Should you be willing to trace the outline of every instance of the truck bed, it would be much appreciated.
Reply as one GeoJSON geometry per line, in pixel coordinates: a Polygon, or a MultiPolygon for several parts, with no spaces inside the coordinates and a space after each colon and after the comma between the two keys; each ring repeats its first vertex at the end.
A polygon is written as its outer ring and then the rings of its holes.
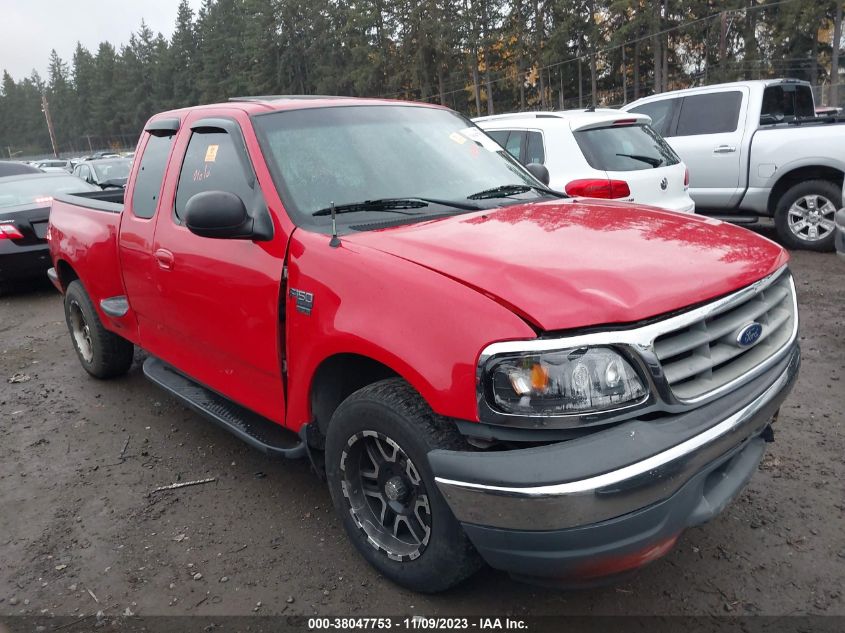
{"type": "Polygon", "coordinates": [[[65,288],[75,277],[85,281],[85,287],[105,327],[111,329],[117,327],[100,308],[100,300],[125,295],[121,274],[117,241],[123,206],[124,190],[106,190],[79,194],[56,196],[51,205],[48,234],[50,249],[61,283],[65,288]]]}
{"type": "Polygon", "coordinates": [[[123,211],[125,190],[116,188],[98,191],[59,195],[55,199],[68,204],[79,207],[84,208],[115,213],[120,213],[123,211]]]}

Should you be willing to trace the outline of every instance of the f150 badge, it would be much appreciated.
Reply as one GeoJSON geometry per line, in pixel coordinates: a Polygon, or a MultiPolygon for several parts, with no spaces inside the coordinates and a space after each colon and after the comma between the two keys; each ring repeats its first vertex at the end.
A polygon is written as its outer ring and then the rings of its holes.
{"type": "Polygon", "coordinates": [[[310,316],[313,308],[314,298],[313,293],[291,288],[290,291],[290,295],[295,301],[296,309],[303,314],[310,316]]]}

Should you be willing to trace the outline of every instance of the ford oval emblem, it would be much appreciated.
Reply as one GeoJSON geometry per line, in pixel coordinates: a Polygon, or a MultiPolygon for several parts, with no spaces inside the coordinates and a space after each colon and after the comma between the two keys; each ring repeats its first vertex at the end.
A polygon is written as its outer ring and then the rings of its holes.
{"type": "Polygon", "coordinates": [[[763,331],[763,326],[759,323],[753,322],[743,326],[738,332],[736,336],[736,344],[742,348],[748,348],[756,344],[759,340],[763,331]]]}

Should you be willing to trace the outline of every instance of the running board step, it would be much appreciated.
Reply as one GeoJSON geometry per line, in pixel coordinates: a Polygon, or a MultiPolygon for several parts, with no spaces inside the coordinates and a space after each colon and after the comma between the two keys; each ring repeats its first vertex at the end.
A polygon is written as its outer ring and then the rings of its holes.
{"type": "Polygon", "coordinates": [[[192,380],[157,358],[148,357],[143,364],[143,372],[148,379],[174,396],[195,411],[209,419],[255,448],[272,457],[282,457],[292,459],[306,456],[306,444],[295,434],[280,425],[241,406],[214,392],[192,380]]]}
{"type": "Polygon", "coordinates": [[[712,214],[704,212],[699,214],[729,223],[745,225],[757,224],[761,218],[757,215],[729,215],[712,214]]]}

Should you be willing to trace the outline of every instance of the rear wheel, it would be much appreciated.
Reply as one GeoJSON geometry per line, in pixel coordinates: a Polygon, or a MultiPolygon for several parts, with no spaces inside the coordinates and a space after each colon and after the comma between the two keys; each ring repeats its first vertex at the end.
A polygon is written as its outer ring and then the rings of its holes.
{"type": "Polygon", "coordinates": [[[401,379],[388,379],[365,387],[351,395],[337,409],[328,428],[326,444],[326,469],[333,503],[351,540],[362,555],[381,573],[400,585],[422,592],[436,592],[446,590],[472,575],[481,565],[480,559],[437,488],[427,460],[427,452],[437,448],[460,448],[460,436],[451,424],[437,418],[417,392],[401,379]]]}
{"type": "Polygon", "coordinates": [[[76,353],[82,365],[88,373],[98,378],[108,378],[124,374],[128,371],[132,363],[135,348],[132,343],[104,328],[87,293],[81,283],[77,279],[68,285],[64,302],[66,321],[76,353]]]}
{"type": "Polygon", "coordinates": [[[775,222],[778,233],[784,244],[791,248],[819,251],[830,251],[834,249],[835,229],[834,215],[842,205],[841,188],[832,182],[825,180],[811,180],[793,185],[784,194],[778,202],[775,214],[775,222]]]}

